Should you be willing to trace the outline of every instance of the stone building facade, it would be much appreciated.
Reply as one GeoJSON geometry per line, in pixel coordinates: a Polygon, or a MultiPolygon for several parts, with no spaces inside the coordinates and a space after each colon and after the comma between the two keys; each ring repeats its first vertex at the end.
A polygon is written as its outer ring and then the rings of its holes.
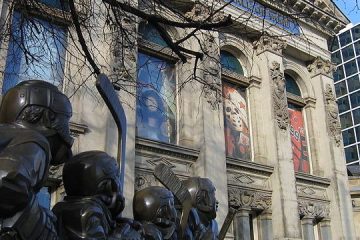
{"type": "MultiPolygon", "coordinates": [[[[195,81],[185,85],[187,73],[192,72],[195,62],[190,57],[186,64],[181,62],[147,23],[134,24],[128,19],[123,19],[130,31],[139,31],[138,38],[133,39],[134,45],[126,47],[124,52],[118,53],[116,43],[110,49],[104,48],[103,56],[109,56],[112,68],[103,70],[111,76],[120,76],[124,79],[136,79],[144,86],[119,92],[127,117],[127,133],[125,187],[124,192],[127,202],[124,215],[131,217],[133,192],[145,187],[158,184],[151,173],[158,163],[169,165],[180,178],[198,176],[210,178],[214,183],[219,204],[217,220],[221,226],[229,207],[239,209],[227,237],[233,239],[356,239],[340,125],[332,75],[334,67],[330,60],[327,40],[349,22],[331,1],[251,1],[236,1],[224,8],[224,15],[231,14],[235,24],[215,32],[205,32],[195,40],[187,40],[183,45],[193,50],[205,49],[207,54],[196,71],[206,84],[195,81]],[[306,16],[295,21],[288,16],[294,13],[306,16]],[[125,56],[126,62],[122,61],[121,54],[125,56]]],[[[116,127],[106,107],[95,93],[90,80],[72,96],[73,91],[83,80],[75,77],[78,69],[66,68],[63,74],[65,80],[59,84],[70,97],[73,105],[72,131],[76,139],[73,149],[75,153],[98,149],[116,155],[117,145],[116,127]]],[[[3,94],[11,85],[7,59],[11,43],[4,41],[0,52],[3,94]]],[[[52,177],[49,186],[52,204],[60,200],[63,194],[61,183],[61,166],[52,170],[52,177]]],[[[201,17],[198,13],[206,13],[206,7],[190,1],[173,1],[192,18],[201,17]]],[[[169,33],[175,40],[183,35],[186,30],[169,28],[169,33]]],[[[7,1],[3,1],[0,6],[3,19],[7,10],[7,1]]],[[[120,37],[117,43],[122,44],[120,37]]]]}

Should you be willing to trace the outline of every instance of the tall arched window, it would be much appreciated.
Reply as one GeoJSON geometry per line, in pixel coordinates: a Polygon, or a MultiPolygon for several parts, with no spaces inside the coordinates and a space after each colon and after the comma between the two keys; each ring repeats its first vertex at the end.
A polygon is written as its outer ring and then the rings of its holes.
{"type": "Polygon", "coordinates": [[[245,81],[244,72],[242,67],[238,59],[234,55],[229,52],[222,50],[220,54],[220,60],[222,68],[223,92],[224,116],[224,125],[225,137],[226,153],[227,157],[245,160],[250,160],[251,156],[250,139],[250,132],[248,118],[247,96],[246,91],[246,87],[249,83],[245,81]]]}
{"type": "Polygon", "coordinates": [[[136,133],[138,137],[169,143],[176,143],[176,81],[175,66],[174,62],[166,59],[162,53],[153,49],[166,48],[166,44],[155,28],[148,24],[141,24],[139,27],[139,33],[146,48],[140,44],[138,56],[137,69],[137,84],[136,133]]]}
{"type": "Polygon", "coordinates": [[[288,107],[290,122],[290,132],[292,148],[294,168],[295,171],[298,172],[310,173],[310,167],[308,151],[306,135],[306,131],[304,119],[303,114],[303,108],[305,104],[303,98],[302,100],[301,92],[295,80],[289,75],[285,73],[286,87],[287,97],[288,103],[288,107]]]}

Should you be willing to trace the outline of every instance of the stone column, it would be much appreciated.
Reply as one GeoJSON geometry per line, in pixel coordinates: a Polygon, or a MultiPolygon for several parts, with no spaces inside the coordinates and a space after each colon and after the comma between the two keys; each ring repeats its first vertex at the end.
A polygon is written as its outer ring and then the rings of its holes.
{"type": "Polygon", "coordinates": [[[268,164],[274,165],[274,172],[271,177],[273,190],[272,197],[272,213],[278,217],[273,219],[273,235],[274,239],[301,239],[301,231],[299,221],[296,188],[296,182],[292,157],[292,152],[289,128],[289,119],[286,94],[285,91],[285,83],[282,52],[286,45],[285,41],[264,34],[258,42],[257,40],[254,44],[257,54],[258,65],[261,66],[261,76],[262,80],[258,105],[259,109],[256,110],[263,114],[261,125],[257,127],[262,138],[262,142],[266,143],[261,146],[265,155],[268,164]]]}
{"type": "Polygon", "coordinates": [[[330,240],[332,239],[331,230],[331,223],[329,218],[324,218],[318,223],[320,227],[320,234],[321,240],[330,240]]]}
{"type": "Polygon", "coordinates": [[[271,240],[273,239],[272,222],[272,215],[271,211],[267,210],[264,210],[259,216],[259,222],[260,222],[259,226],[260,226],[259,232],[260,236],[260,240],[271,240]]]}
{"type": "Polygon", "coordinates": [[[302,229],[302,235],[304,240],[315,240],[314,229],[314,217],[310,216],[304,216],[301,221],[302,229]]]}
{"type": "Polygon", "coordinates": [[[250,213],[251,209],[247,208],[241,208],[236,215],[234,220],[234,224],[235,230],[234,228],[235,236],[235,240],[251,240],[251,234],[250,217],[250,213]]]}
{"type": "Polygon", "coordinates": [[[321,167],[324,177],[331,179],[331,184],[328,190],[328,195],[331,202],[330,207],[330,216],[332,223],[332,236],[336,239],[355,239],[355,235],[351,202],[349,190],[347,173],[345,163],[341,132],[341,128],[338,115],[338,110],[333,83],[332,74],[334,67],[329,60],[324,60],[320,58],[316,58],[308,67],[311,77],[311,82],[313,86],[317,100],[316,107],[313,112],[314,113],[313,122],[315,128],[321,137],[317,138],[318,163],[315,164],[321,167]]]}

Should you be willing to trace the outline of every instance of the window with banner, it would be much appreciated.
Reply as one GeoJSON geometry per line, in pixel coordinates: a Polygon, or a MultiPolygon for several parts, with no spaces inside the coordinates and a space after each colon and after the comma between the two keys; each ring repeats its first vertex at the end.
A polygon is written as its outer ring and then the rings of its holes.
{"type": "MultiPolygon", "coordinates": [[[[176,134],[177,130],[176,115],[177,108],[176,99],[176,69],[173,63],[155,55],[140,52],[138,53],[137,72],[137,91],[136,124],[136,133],[138,137],[144,138],[167,143],[176,143],[176,134]]],[[[151,41],[160,38],[155,36],[156,30],[154,29],[148,29],[142,26],[139,29],[143,31],[142,35],[145,40],[151,41]],[[148,38],[148,40],[146,36],[152,36],[148,38]]]]}
{"type": "MultiPolygon", "coordinates": [[[[248,118],[247,98],[246,93],[246,88],[241,86],[240,79],[230,81],[227,78],[225,71],[222,72],[223,85],[223,89],[224,129],[226,152],[226,156],[238,159],[247,160],[251,160],[251,153],[250,134],[248,118]]],[[[236,76],[243,76],[244,74],[242,66],[235,56],[226,51],[221,51],[220,60],[222,68],[238,74],[236,76]]]]}
{"type": "Polygon", "coordinates": [[[310,166],[305,125],[304,120],[303,113],[303,109],[304,103],[302,102],[301,93],[299,88],[294,79],[289,75],[285,74],[286,84],[286,88],[288,100],[288,107],[290,122],[290,132],[292,151],[292,155],[294,166],[294,170],[297,172],[310,173],[310,166]]]}

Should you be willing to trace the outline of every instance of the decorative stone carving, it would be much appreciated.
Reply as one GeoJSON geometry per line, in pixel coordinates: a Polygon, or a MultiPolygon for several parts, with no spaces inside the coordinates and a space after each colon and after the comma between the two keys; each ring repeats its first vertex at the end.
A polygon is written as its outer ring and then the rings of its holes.
{"type": "Polygon", "coordinates": [[[223,13],[219,12],[218,12],[214,14],[215,9],[210,7],[205,4],[200,2],[196,2],[191,10],[185,13],[185,17],[193,21],[198,22],[206,21],[217,22],[225,21],[226,17],[223,13]]]}
{"type": "Polygon", "coordinates": [[[338,111],[338,107],[336,102],[336,98],[332,87],[330,84],[326,84],[325,89],[325,94],[324,92],[326,106],[327,114],[328,127],[329,133],[333,138],[335,140],[336,146],[340,147],[341,141],[341,126],[338,117],[339,113],[338,111]]]}
{"type": "Polygon", "coordinates": [[[289,116],[286,96],[285,89],[285,80],[283,72],[280,69],[280,65],[279,63],[274,61],[272,64],[271,73],[271,77],[273,81],[273,98],[274,108],[275,118],[278,124],[278,127],[283,130],[286,130],[289,124],[289,116]]]}
{"type": "Polygon", "coordinates": [[[286,48],[287,45],[285,41],[280,39],[276,37],[270,36],[270,35],[266,33],[262,35],[259,40],[255,41],[253,44],[253,46],[256,51],[258,55],[266,51],[270,51],[276,54],[281,55],[282,55],[282,51],[286,48]]]}
{"type": "Polygon", "coordinates": [[[335,65],[331,62],[327,60],[325,60],[320,57],[316,57],[314,61],[307,66],[308,71],[314,76],[321,74],[329,76],[331,76],[332,72],[336,69],[335,65]]]}
{"type": "Polygon", "coordinates": [[[298,204],[299,214],[302,216],[317,219],[328,218],[330,213],[330,208],[329,204],[323,203],[314,202],[306,201],[300,201],[298,204]]]}
{"type": "Polygon", "coordinates": [[[135,183],[135,191],[138,191],[147,187],[154,186],[158,185],[154,176],[149,172],[150,173],[142,172],[136,172],[135,183]]]}
{"type": "Polygon", "coordinates": [[[271,208],[271,194],[264,193],[258,192],[254,192],[246,190],[231,188],[229,190],[229,205],[234,208],[249,208],[259,210],[266,210],[271,208]]]}
{"type": "Polygon", "coordinates": [[[234,178],[235,180],[245,184],[250,184],[255,182],[256,181],[252,179],[249,175],[245,174],[237,174],[239,175],[235,175],[234,178]]]}

